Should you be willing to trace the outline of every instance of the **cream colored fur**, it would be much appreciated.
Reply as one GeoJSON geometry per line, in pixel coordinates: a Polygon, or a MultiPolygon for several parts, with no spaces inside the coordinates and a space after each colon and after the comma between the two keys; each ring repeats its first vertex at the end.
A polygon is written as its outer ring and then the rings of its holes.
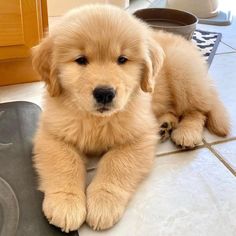
{"type": "Polygon", "coordinates": [[[192,43],[179,36],[175,36],[169,33],[159,32],[153,32],[153,37],[159,44],[163,50],[165,55],[165,59],[162,68],[156,78],[156,83],[155,90],[153,94],[152,104],[153,110],[156,116],[161,124],[165,122],[171,123],[173,130],[171,134],[171,139],[178,145],[189,148],[193,147],[202,142],[202,134],[205,123],[208,129],[212,132],[220,136],[225,136],[229,133],[230,125],[227,112],[223,105],[219,99],[212,80],[209,78],[207,66],[198,49],[194,47],[192,43]]]}
{"type": "Polygon", "coordinates": [[[34,154],[34,163],[39,176],[39,188],[45,195],[43,205],[44,214],[50,222],[67,232],[78,229],[85,220],[94,230],[102,230],[113,226],[121,217],[129,201],[139,184],[150,171],[154,159],[159,130],[158,119],[161,124],[167,123],[173,130],[171,138],[177,144],[182,146],[193,147],[202,141],[202,131],[206,121],[210,130],[221,135],[227,135],[229,128],[228,121],[224,114],[218,112],[218,108],[222,112],[224,108],[218,98],[207,73],[207,69],[197,50],[191,44],[180,37],[161,32],[155,33],[143,23],[118,8],[109,6],[96,5],[83,7],[72,11],[65,16],[48,37],[43,40],[34,50],[33,57],[33,65],[47,85],[48,93],[45,98],[45,103],[39,127],[35,139],[34,154]],[[107,85],[116,89],[116,96],[109,111],[101,113],[97,110],[97,106],[92,94],[94,88],[101,85],[107,85]],[[86,174],[86,161],[95,155],[101,156],[96,175],[90,185],[86,188],[85,184],[86,174]],[[89,62],[86,66],[78,65],[75,61],[79,55],[85,55],[89,62]],[[125,55],[129,60],[123,65],[117,64],[117,59],[121,55],[125,55]]]}

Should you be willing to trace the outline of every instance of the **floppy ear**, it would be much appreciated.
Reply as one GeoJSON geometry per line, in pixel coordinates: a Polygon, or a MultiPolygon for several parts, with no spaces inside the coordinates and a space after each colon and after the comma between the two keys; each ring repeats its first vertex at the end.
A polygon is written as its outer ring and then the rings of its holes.
{"type": "Polygon", "coordinates": [[[154,41],[150,41],[149,44],[148,52],[145,59],[144,58],[144,63],[143,72],[141,80],[141,88],[144,92],[148,92],[152,93],[154,90],[155,82],[155,78],[162,66],[164,59],[164,53],[162,49],[158,44],[158,43],[153,40],[154,41]]]}
{"type": "Polygon", "coordinates": [[[54,62],[52,57],[53,49],[53,42],[52,38],[48,37],[47,36],[40,44],[36,46],[32,49],[33,59],[32,61],[33,67],[40,75],[42,79],[46,82],[48,92],[49,92],[50,96],[54,97],[55,96],[59,96],[61,92],[61,87],[58,80],[58,71],[55,62],[54,62]]]}

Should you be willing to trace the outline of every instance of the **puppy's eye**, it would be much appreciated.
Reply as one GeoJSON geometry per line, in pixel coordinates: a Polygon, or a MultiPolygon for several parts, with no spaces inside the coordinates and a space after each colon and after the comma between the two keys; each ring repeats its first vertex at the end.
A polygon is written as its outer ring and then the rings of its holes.
{"type": "Polygon", "coordinates": [[[120,64],[124,64],[129,60],[124,56],[119,56],[117,60],[117,63],[120,64]]]}
{"type": "Polygon", "coordinates": [[[87,65],[88,63],[88,61],[86,57],[85,56],[81,56],[75,60],[79,65],[87,65]]]}

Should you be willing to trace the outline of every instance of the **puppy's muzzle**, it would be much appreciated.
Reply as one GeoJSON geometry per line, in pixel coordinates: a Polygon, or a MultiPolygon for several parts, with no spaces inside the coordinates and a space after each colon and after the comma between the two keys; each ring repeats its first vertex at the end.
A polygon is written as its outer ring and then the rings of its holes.
{"type": "Polygon", "coordinates": [[[115,90],[113,88],[109,87],[98,87],[93,90],[93,95],[97,103],[105,105],[106,104],[107,104],[111,103],[114,98],[116,94],[115,90]]]}

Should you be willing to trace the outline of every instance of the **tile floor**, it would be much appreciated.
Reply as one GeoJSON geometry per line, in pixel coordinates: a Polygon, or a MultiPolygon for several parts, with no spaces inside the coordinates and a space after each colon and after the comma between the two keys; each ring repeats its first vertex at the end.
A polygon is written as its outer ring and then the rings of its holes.
{"type": "MultiPolygon", "coordinates": [[[[80,229],[80,236],[137,236],[141,235],[154,236],[236,236],[236,230],[236,113],[236,15],[232,25],[223,27],[204,25],[198,25],[198,29],[220,32],[223,34],[222,40],[210,68],[210,73],[214,79],[220,95],[227,107],[231,116],[232,126],[232,131],[228,138],[220,138],[211,134],[207,131],[204,132],[204,137],[203,144],[193,151],[183,151],[178,149],[170,142],[162,143],[158,150],[154,169],[148,179],[145,180],[130,203],[124,216],[118,224],[112,229],[102,232],[94,232],[85,225],[80,229]]],[[[42,82],[35,83],[0,87],[0,102],[4,102],[20,100],[31,101],[41,106],[44,87],[42,82]]],[[[132,12],[137,9],[147,7],[154,0],[131,0],[131,4],[128,10],[132,12]]],[[[230,7],[235,10],[235,4],[232,0],[230,7]]]]}

